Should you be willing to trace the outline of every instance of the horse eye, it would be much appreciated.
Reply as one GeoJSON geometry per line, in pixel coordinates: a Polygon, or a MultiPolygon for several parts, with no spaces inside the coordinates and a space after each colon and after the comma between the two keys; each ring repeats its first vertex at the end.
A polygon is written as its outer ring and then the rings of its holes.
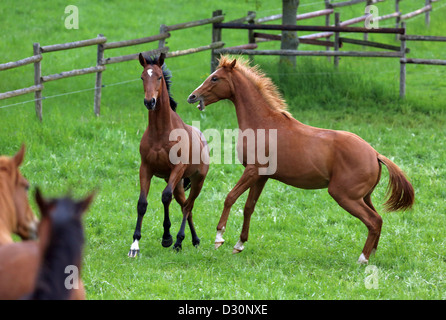
{"type": "Polygon", "coordinates": [[[143,77],[139,78],[142,80],[143,80],[143,77]]]}
{"type": "Polygon", "coordinates": [[[162,79],[162,76],[161,76],[157,79],[160,80],[162,79]]]}
{"type": "Polygon", "coordinates": [[[212,77],[211,80],[213,82],[215,82],[219,79],[216,77],[212,77]]]}

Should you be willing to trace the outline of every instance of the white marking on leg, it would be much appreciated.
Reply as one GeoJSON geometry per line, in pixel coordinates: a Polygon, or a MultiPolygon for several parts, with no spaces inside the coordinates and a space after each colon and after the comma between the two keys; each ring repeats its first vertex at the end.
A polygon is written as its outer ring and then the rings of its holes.
{"type": "Polygon", "coordinates": [[[217,233],[215,241],[215,249],[219,248],[225,241],[222,236],[225,231],[225,227],[224,226],[221,230],[217,230],[217,233]]]}
{"type": "Polygon", "coordinates": [[[368,260],[366,259],[364,254],[362,252],[359,258],[357,263],[360,264],[368,264],[368,260]]]}
{"type": "Polygon", "coordinates": [[[240,240],[239,240],[234,247],[233,253],[238,253],[244,250],[244,242],[243,242],[240,240]]]}
{"type": "Polygon", "coordinates": [[[139,242],[140,241],[136,240],[132,243],[130,250],[139,250],[139,242]]]}
{"type": "Polygon", "coordinates": [[[223,236],[224,231],[225,233],[225,228],[224,226],[221,230],[217,230],[217,233],[215,242],[223,242],[225,241],[222,236],[223,236]]]}
{"type": "Polygon", "coordinates": [[[147,72],[150,78],[152,76],[153,70],[152,69],[148,69],[147,72]]]}

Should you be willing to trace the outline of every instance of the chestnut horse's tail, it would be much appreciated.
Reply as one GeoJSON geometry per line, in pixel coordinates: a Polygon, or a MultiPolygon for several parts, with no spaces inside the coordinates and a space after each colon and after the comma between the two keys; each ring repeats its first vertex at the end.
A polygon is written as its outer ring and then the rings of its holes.
{"type": "Polygon", "coordinates": [[[388,168],[389,174],[389,183],[387,191],[388,200],[384,204],[388,211],[406,210],[411,208],[414,202],[415,195],[413,187],[406,177],[402,170],[398,166],[385,156],[378,154],[378,160],[382,163],[388,168]]]}

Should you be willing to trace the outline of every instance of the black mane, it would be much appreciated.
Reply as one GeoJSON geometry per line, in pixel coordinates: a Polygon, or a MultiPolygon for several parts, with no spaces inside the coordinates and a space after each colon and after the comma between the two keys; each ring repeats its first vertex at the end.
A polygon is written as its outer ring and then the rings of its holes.
{"type": "Polygon", "coordinates": [[[64,300],[69,298],[70,290],[66,287],[65,282],[68,275],[64,272],[67,266],[74,266],[79,267],[78,263],[81,259],[81,254],[84,241],[84,234],[80,216],[77,214],[79,210],[75,202],[68,198],[54,200],[55,207],[51,220],[51,234],[48,247],[45,251],[41,268],[36,283],[35,290],[26,298],[34,300],[64,300]]]}
{"type": "MultiPolygon", "coordinates": [[[[171,79],[172,75],[170,70],[166,68],[165,62],[162,66],[162,68],[163,76],[165,80],[169,97],[171,109],[176,112],[177,103],[173,98],[170,91],[171,86],[172,82],[171,79]]],[[[159,60],[159,56],[150,56],[149,58],[145,57],[146,63],[152,65],[157,64],[158,60],[159,60]]]]}

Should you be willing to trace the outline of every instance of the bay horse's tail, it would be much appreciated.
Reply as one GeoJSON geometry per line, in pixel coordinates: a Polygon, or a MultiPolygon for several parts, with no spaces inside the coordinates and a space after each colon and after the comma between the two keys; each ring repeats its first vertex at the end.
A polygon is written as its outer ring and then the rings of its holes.
{"type": "Polygon", "coordinates": [[[387,210],[389,211],[406,210],[411,208],[414,202],[415,195],[413,187],[406,177],[404,173],[396,164],[386,157],[380,154],[378,156],[378,160],[386,166],[389,172],[389,184],[387,189],[387,193],[388,199],[384,204],[387,210]]]}

